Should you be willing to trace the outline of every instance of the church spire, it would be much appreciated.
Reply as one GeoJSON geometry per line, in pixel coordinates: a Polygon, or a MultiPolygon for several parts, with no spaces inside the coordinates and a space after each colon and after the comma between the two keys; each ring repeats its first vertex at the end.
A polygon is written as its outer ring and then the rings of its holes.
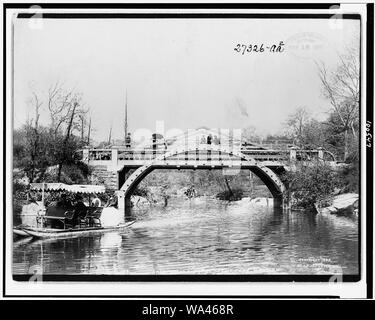
{"type": "Polygon", "coordinates": [[[128,131],[128,123],[127,106],[128,108],[127,103],[127,89],[126,92],[125,107],[125,111],[124,128],[124,140],[126,146],[128,131]]]}

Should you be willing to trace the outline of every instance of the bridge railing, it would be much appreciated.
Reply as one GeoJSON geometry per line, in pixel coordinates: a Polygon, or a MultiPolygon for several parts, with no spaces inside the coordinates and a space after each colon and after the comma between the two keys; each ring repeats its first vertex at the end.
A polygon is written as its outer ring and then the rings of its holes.
{"type": "MultiPolygon", "coordinates": [[[[116,166],[119,163],[146,163],[160,157],[163,159],[163,155],[169,150],[165,149],[134,149],[122,147],[114,147],[103,149],[89,148],[81,150],[81,157],[82,161],[95,165],[107,165],[111,163],[116,166]]],[[[241,153],[258,161],[267,162],[287,162],[321,160],[335,161],[333,154],[322,149],[310,150],[303,150],[292,148],[288,150],[268,149],[256,149],[248,147],[244,147],[240,149],[241,153]]],[[[212,150],[208,147],[203,150],[199,149],[189,151],[167,157],[169,161],[225,161],[234,158],[227,153],[216,150],[212,150]]]]}

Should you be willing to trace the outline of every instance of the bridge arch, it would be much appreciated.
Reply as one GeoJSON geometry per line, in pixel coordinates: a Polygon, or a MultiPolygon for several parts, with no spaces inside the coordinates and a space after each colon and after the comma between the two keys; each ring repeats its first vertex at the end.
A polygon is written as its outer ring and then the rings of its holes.
{"type": "MultiPolygon", "coordinates": [[[[256,174],[268,188],[278,205],[281,205],[283,200],[283,194],[286,189],[283,183],[274,171],[261,163],[237,150],[233,150],[220,146],[212,145],[206,148],[200,148],[199,151],[217,151],[235,158],[239,160],[245,160],[246,167],[248,168],[256,174]]],[[[168,159],[171,157],[188,152],[193,152],[197,150],[196,148],[188,148],[180,147],[169,151],[155,158],[153,161],[138,168],[128,177],[120,189],[123,193],[125,199],[129,199],[137,185],[150,173],[159,166],[160,161],[164,161],[167,168],[168,166],[168,159]]]]}

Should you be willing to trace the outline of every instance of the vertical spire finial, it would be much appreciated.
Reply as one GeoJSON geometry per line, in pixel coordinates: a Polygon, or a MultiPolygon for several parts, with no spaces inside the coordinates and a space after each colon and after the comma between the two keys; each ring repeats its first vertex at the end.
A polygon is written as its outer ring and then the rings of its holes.
{"type": "Polygon", "coordinates": [[[128,117],[127,112],[127,90],[126,88],[125,110],[124,128],[124,139],[125,145],[126,145],[128,130],[128,122],[127,115],[128,117]]]}

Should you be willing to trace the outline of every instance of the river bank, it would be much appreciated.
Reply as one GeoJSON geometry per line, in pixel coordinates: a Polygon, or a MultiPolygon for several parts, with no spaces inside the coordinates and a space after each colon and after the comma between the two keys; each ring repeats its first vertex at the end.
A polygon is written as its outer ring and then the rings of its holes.
{"type": "MultiPolygon", "coordinates": [[[[317,213],[322,214],[351,215],[358,216],[359,212],[358,207],[359,195],[355,193],[347,193],[338,195],[328,200],[328,199],[323,203],[331,203],[330,205],[322,206],[316,204],[315,208],[317,213]]],[[[151,200],[145,197],[134,195],[136,196],[131,196],[132,207],[163,206],[168,206],[168,201],[173,200],[188,201],[192,198],[187,197],[182,188],[177,194],[167,196],[167,202],[165,199],[165,195],[158,193],[154,194],[151,200]]],[[[260,206],[273,206],[273,198],[265,196],[252,196],[247,195],[235,200],[227,200],[219,199],[214,195],[198,195],[193,198],[194,199],[204,200],[215,199],[224,203],[234,202],[235,203],[249,203],[260,206]]],[[[293,210],[306,211],[306,209],[300,208],[292,208],[293,210]]]]}
{"type": "Polygon", "coordinates": [[[317,211],[322,214],[328,214],[345,215],[352,214],[358,216],[359,212],[359,195],[355,193],[344,193],[346,194],[335,195],[331,200],[331,205],[322,207],[316,206],[317,211]]]}

